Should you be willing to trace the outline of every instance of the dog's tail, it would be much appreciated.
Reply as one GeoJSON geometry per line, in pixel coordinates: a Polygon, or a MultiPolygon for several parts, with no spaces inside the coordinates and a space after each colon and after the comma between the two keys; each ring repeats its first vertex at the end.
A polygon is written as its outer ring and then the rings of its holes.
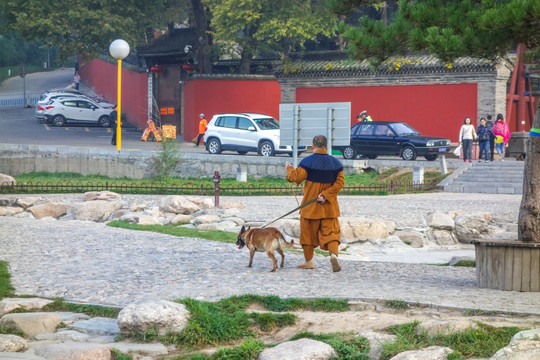
{"type": "Polygon", "coordinates": [[[294,240],[292,238],[290,242],[286,242],[288,241],[282,236],[277,238],[280,244],[282,247],[293,248],[294,244],[294,240]]]}

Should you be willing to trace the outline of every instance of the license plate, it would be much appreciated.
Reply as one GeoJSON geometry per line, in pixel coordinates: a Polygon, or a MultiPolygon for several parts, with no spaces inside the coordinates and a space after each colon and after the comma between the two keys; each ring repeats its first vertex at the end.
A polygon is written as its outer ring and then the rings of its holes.
{"type": "Polygon", "coordinates": [[[439,148],[439,152],[443,153],[441,152],[447,152],[447,149],[445,148],[439,148]]]}

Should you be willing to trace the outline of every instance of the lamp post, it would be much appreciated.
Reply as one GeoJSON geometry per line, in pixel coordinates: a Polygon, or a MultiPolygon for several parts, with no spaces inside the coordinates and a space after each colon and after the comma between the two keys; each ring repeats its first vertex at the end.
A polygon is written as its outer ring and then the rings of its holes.
{"type": "Polygon", "coordinates": [[[121,64],[123,59],[129,55],[130,49],[129,45],[126,41],[121,39],[118,39],[113,41],[110,45],[109,49],[111,56],[117,59],[118,65],[118,71],[117,80],[118,84],[117,91],[117,100],[118,104],[117,121],[117,130],[116,134],[117,138],[116,145],[117,143],[117,150],[121,150],[121,85],[121,64]]]}

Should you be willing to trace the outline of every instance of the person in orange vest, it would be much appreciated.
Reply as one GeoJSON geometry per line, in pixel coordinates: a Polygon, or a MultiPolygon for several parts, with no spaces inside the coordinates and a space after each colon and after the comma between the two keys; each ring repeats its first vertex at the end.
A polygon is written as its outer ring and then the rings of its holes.
{"type": "Polygon", "coordinates": [[[199,124],[199,131],[196,143],[194,146],[197,147],[199,146],[200,141],[203,137],[205,133],[207,124],[208,124],[206,119],[204,113],[201,113],[199,116],[200,119],[199,124]]]}

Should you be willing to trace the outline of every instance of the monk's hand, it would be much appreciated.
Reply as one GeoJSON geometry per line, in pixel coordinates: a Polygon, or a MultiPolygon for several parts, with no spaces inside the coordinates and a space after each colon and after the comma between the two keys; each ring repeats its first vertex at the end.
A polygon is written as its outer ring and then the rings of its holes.
{"type": "Polygon", "coordinates": [[[321,194],[320,193],[317,197],[317,202],[321,204],[323,204],[326,200],[326,198],[321,194]]]}

